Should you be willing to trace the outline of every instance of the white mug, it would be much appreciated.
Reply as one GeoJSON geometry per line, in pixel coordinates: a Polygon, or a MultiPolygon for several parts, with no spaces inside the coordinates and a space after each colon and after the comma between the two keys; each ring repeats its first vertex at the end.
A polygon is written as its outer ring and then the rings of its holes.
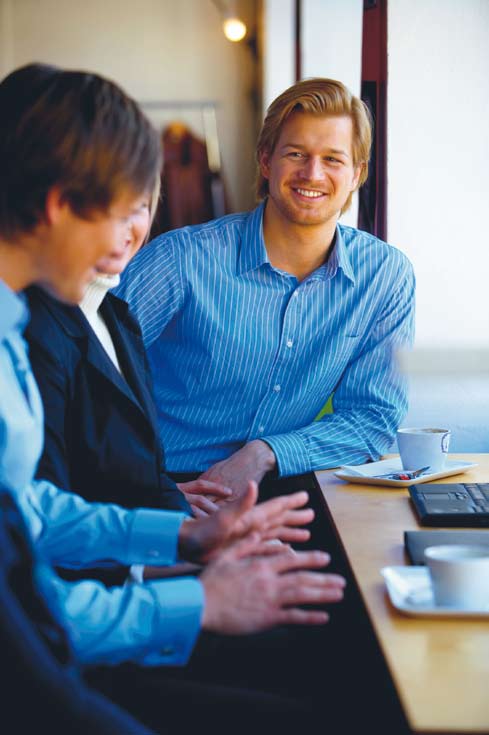
{"type": "Polygon", "coordinates": [[[397,441],[403,469],[408,470],[414,470],[429,466],[431,473],[442,471],[445,466],[451,432],[447,429],[429,428],[402,428],[397,431],[397,441]]]}
{"type": "Polygon", "coordinates": [[[461,610],[489,611],[489,547],[480,545],[441,545],[426,548],[424,552],[425,561],[430,571],[434,598],[437,605],[457,608],[461,610]]]}

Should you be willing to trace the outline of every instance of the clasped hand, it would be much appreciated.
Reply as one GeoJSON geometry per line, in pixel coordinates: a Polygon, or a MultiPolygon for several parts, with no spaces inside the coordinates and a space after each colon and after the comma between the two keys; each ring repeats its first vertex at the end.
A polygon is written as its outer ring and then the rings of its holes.
{"type": "Polygon", "coordinates": [[[278,539],[285,542],[302,542],[308,540],[310,535],[308,530],[300,527],[310,523],[314,516],[312,509],[302,507],[308,502],[307,492],[300,492],[285,496],[277,497],[257,505],[258,489],[255,481],[249,481],[245,493],[221,506],[219,510],[211,515],[183,521],[179,534],[178,549],[180,558],[193,562],[206,563],[214,559],[225,549],[235,542],[253,533],[260,540],[278,539]]]}

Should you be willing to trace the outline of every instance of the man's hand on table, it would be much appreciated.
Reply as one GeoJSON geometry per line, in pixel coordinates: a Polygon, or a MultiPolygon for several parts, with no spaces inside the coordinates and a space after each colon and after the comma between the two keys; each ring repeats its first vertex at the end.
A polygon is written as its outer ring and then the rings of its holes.
{"type": "Polygon", "coordinates": [[[258,485],[267,472],[273,470],[276,465],[275,454],[266,442],[259,440],[253,440],[245,445],[227,459],[218,462],[203,473],[199,479],[215,482],[232,489],[233,493],[237,496],[246,492],[248,480],[254,480],[258,485]]]}
{"type": "Polygon", "coordinates": [[[216,501],[222,502],[232,497],[233,491],[221,483],[207,480],[201,476],[197,479],[189,482],[177,483],[179,490],[183,492],[196,517],[201,517],[209,515],[215,512],[220,508],[216,501]]]}
{"type": "Polygon", "coordinates": [[[311,604],[318,605],[342,601],[345,581],[341,576],[317,571],[329,563],[329,555],[320,551],[294,552],[287,548],[270,546],[261,541],[258,534],[252,534],[248,537],[236,543],[225,552],[203,572],[201,579],[205,592],[205,604],[202,628],[223,634],[244,634],[262,631],[277,625],[300,624],[311,625],[327,623],[329,617],[326,611],[303,609],[299,606],[311,604]]]}
{"type": "Polygon", "coordinates": [[[256,482],[250,481],[247,485],[246,491],[236,498],[224,504],[217,512],[205,517],[184,520],[180,528],[178,543],[178,550],[180,558],[190,562],[205,563],[216,558],[219,554],[233,543],[253,534],[261,541],[276,539],[286,542],[302,542],[309,539],[309,531],[299,527],[309,524],[315,515],[312,509],[303,509],[309,498],[306,492],[300,492],[285,496],[281,496],[256,505],[258,490],[256,482]]]}

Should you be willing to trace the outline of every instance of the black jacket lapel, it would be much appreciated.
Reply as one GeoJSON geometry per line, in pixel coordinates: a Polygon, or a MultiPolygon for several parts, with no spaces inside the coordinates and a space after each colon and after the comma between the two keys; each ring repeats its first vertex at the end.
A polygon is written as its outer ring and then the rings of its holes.
{"type": "Polygon", "coordinates": [[[157,419],[152,391],[152,383],[143,341],[138,323],[131,314],[127,303],[109,293],[103,302],[101,311],[112,337],[122,371],[129,385],[144,413],[146,418],[150,422],[155,433],[158,434],[157,419]]]}
{"type": "MultiPolygon", "coordinates": [[[[108,317],[107,325],[112,337],[123,375],[121,375],[111,360],[79,307],[72,307],[57,301],[47,296],[39,289],[37,294],[42,300],[67,334],[75,340],[81,355],[90,365],[94,369],[113,385],[123,397],[134,405],[147,423],[154,429],[154,425],[151,419],[147,414],[147,402],[141,398],[139,389],[134,390],[141,380],[133,369],[131,363],[132,351],[122,339],[123,329],[119,329],[113,312],[109,307],[106,311],[105,304],[110,299],[116,299],[110,295],[106,296],[102,309],[104,318],[108,317]]],[[[136,350],[139,364],[139,346],[136,350]]],[[[117,299],[122,305],[127,306],[121,300],[117,299]]]]}

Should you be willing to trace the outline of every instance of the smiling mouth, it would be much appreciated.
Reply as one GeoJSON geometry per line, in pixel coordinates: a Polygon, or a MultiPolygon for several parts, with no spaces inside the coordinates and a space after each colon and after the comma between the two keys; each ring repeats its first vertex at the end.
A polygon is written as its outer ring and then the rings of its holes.
{"type": "Polygon", "coordinates": [[[302,196],[303,196],[310,199],[316,199],[325,196],[325,193],[321,191],[299,188],[294,188],[294,192],[295,191],[302,196]]]}

